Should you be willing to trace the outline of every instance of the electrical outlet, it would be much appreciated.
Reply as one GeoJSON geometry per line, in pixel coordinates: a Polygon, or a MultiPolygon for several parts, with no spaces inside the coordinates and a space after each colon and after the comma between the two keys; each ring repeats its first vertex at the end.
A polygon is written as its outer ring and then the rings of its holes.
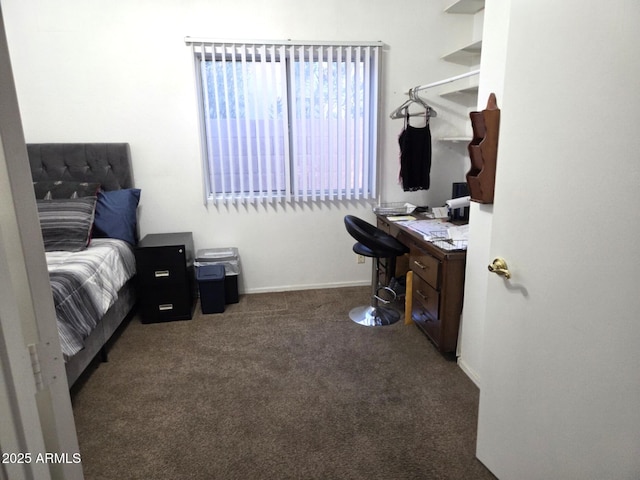
{"type": "Polygon", "coordinates": [[[362,264],[365,263],[365,257],[362,255],[357,255],[357,262],[358,264],[362,264]]]}

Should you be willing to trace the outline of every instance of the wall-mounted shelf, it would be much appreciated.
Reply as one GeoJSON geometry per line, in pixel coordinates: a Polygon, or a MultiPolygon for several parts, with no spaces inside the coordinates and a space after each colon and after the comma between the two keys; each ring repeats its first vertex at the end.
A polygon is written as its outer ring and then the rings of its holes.
{"type": "Polygon", "coordinates": [[[472,77],[459,80],[452,83],[440,89],[439,94],[442,97],[468,107],[473,107],[477,106],[477,99],[479,82],[479,78],[477,75],[472,77]]]}
{"type": "Polygon", "coordinates": [[[479,78],[476,74],[476,76],[459,80],[451,83],[445,87],[443,87],[439,93],[441,96],[445,97],[461,93],[466,94],[470,94],[477,95],[478,91],[479,83],[479,78]]]}
{"type": "Polygon", "coordinates": [[[485,0],[457,0],[444,10],[446,13],[455,14],[474,14],[481,10],[485,7],[485,0]]]}
{"type": "Polygon", "coordinates": [[[480,40],[464,46],[442,57],[443,60],[450,62],[468,66],[477,65],[480,63],[481,52],[482,48],[482,41],[480,40]]]}
{"type": "Polygon", "coordinates": [[[488,100],[486,109],[479,112],[471,112],[470,116],[473,133],[473,138],[469,144],[468,151],[471,163],[471,167],[466,176],[467,183],[469,188],[471,200],[482,204],[492,204],[494,199],[494,191],[500,119],[500,110],[497,105],[495,94],[491,93],[488,100]]]}
{"type": "MultiPolygon", "coordinates": [[[[439,82],[435,82],[422,88],[435,88],[434,92],[444,99],[451,101],[463,106],[477,108],[477,103],[480,71],[477,69],[439,82]]],[[[463,46],[441,57],[445,61],[467,66],[479,66],[481,58],[482,40],[480,39],[463,46]]],[[[463,14],[474,15],[474,26],[478,18],[481,23],[483,17],[475,15],[485,9],[485,0],[456,0],[445,9],[446,14],[463,14]]],[[[449,149],[456,150],[462,145],[467,147],[473,139],[471,134],[464,133],[464,129],[460,128],[457,132],[454,128],[449,135],[440,137],[436,139],[449,149]]],[[[477,32],[473,32],[471,38],[477,38],[477,32]]],[[[461,107],[454,107],[457,112],[461,107]]]]}

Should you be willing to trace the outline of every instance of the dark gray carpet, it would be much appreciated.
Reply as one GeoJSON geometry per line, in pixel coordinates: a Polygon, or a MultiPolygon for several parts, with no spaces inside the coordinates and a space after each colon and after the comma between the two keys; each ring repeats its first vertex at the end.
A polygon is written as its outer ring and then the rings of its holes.
{"type": "Polygon", "coordinates": [[[190,321],[143,325],[134,317],[111,348],[110,361],[95,368],[72,394],[81,453],[87,480],[266,479],[494,479],[474,456],[478,390],[453,361],[443,358],[415,326],[362,327],[348,320],[349,308],[367,302],[368,287],[247,295],[220,315],[197,315],[190,321]]]}

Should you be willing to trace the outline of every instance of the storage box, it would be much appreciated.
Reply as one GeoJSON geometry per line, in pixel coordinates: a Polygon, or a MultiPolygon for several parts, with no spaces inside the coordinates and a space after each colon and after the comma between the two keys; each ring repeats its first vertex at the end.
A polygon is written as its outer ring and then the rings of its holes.
{"type": "Polygon", "coordinates": [[[234,247],[216,248],[201,249],[197,251],[195,263],[196,267],[214,265],[223,265],[225,270],[225,304],[238,303],[239,299],[238,284],[238,278],[241,270],[238,249],[234,247]]]}
{"type": "Polygon", "coordinates": [[[201,309],[203,314],[216,313],[222,313],[225,309],[225,270],[223,265],[205,265],[196,268],[196,276],[200,295],[201,309]]]}

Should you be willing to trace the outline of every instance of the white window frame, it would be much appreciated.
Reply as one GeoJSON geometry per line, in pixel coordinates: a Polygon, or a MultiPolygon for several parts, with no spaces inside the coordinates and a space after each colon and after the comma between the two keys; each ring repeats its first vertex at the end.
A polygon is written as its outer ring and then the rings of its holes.
{"type": "Polygon", "coordinates": [[[375,200],[377,193],[377,170],[379,99],[382,42],[366,42],[339,44],[328,42],[231,42],[186,37],[185,41],[191,48],[195,64],[203,170],[203,186],[205,202],[224,203],[269,202],[307,202],[353,200],[375,200]],[[250,125],[248,118],[231,118],[230,108],[236,111],[266,108],[253,100],[230,106],[227,97],[218,93],[217,89],[240,89],[243,98],[250,99],[248,89],[274,91],[274,85],[284,79],[287,89],[282,118],[256,120],[250,125]],[[308,84],[315,80],[314,95],[318,90],[341,110],[328,120],[311,120],[310,110],[328,116],[326,105],[306,91],[304,106],[291,91],[308,84]],[[210,64],[212,58],[217,59],[226,75],[221,86],[210,78],[203,59],[210,64]],[[236,69],[265,67],[260,84],[249,74],[235,75],[236,69]],[[244,131],[255,131],[263,140],[249,140],[244,131]],[[212,105],[206,88],[215,90],[213,102],[220,101],[225,103],[212,105]],[[344,79],[346,87],[329,88],[329,84],[336,85],[338,77],[344,79]],[[278,160],[265,161],[266,151],[276,153],[278,160]],[[322,138],[312,141],[309,134],[311,130],[322,138]],[[283,72],[273,74],[274,65],[281,65],[283,72]],[[227,119],[212,120],[216,115],[227,119]],[[348,101],[351,108],[342,108],[348,101]],[[320,70],[322,75],[310,75],[320,70]],[[356,89],[351,85],[363,85],[356,89]]]}

